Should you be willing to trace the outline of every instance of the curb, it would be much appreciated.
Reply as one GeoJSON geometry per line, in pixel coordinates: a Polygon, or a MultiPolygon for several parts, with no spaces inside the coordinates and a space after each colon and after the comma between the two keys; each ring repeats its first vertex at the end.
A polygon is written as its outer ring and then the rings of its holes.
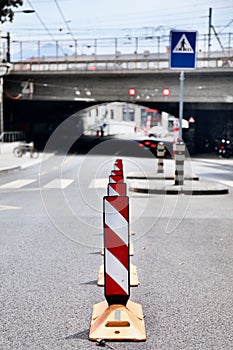
{"type": "MultiPolygon", "coordinates": [[[[138,173],[128,173],[130,174],[126,176],[126,179],[130,179],[149,180],[173,180],[174,182],[174,175],[166,176],[163,173],[159,174],[152,174],[154,173],[149,174],[145,174],[145,175],[138,173]]],[[[185,175],[184,180],[193,181],[199,181],[199,177],[197,176],[186,176],[185,175]]]]}
{"type": "MultiPolygon", "coordinates": [[[[45,160],[49,159],[50,157],[54,156],[54,153],[50,153],[52,154],[47,154],[46,156],[42,156],[42,158],[31,160],[33,159],[31,159],[20,165],[12,165],[7,166],[0,168],[0,174],[3,173],[7,173],[22,169],[25,169],[34,165],[35,165],[39,164],[45,160]]],[[[12,164],[12,162],[10,163],[12,164]]]]}
{"type": "Polygon", "coordinates": [[[196,182],[187,181],[190,183],[180,186],[174,185],[174,183],[167,184],[161,183],[163,184],[156,184],[151,181],[140,181],[134,180],[134,184],[129,182],[129,191],[134,192],[141,193],[154,194],[179,195],[177,194],[192,195],[215,195],[228,194],[230,189],[221,184],[209,182],[204,182],[200,181],[196,182]]]}
{"type": "Polygon", "coordinates": [[[31,166],[38,164],[40,162],[31,162],[27,164],[25,164],[14,166],[10,166],[3,168],[0,169],[0,173],[7,173],[22,169],[25,169],[31,166]]]}
{"type": "Polygon", "coordinates": [[[0,173],[7,173],[13,171],[11,172],[21,169],[21,166],[8,166],[10,167],[2,168],[0,169],[0,173]]]}
{"type": "Polygon", "coordinates": [[[39,159],[37,160],[33,162],[33,161],[29,163],[21,165],[20,167],[21,169],[25,169],[34,165],[36,165],[40,163],[41,163],[41,161],[43,160],[39,159]]]}

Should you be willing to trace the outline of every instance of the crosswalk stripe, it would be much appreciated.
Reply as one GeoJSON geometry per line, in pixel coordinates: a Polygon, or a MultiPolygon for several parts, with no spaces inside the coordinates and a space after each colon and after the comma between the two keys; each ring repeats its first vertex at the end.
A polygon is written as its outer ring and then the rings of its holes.
{"type": "Polygon", "coordinates": [[[90,183],[88,187],[91,188],[106,188],[108,183],[108,179],[106,178],[95,178],[97,179],[93,179],[90,183]]]}
{"type": "Polygon", "coordinates": [[[18,179],[20,180],[16,180],[5,184],[0,186],[0,189],[16,189],[21,188],[34,182],[36,182],[36,179],[18,179]]]}
{"type": "Polygon", "coordinates": [[[7,210],[14,210],[21,209],[21,207],[16,206],[12,206],[0,205],[0,211],[7,210]]]}
{"type": "Polygon", "coordinates": [[[42,171],[42,173],[41,171],[39,175],[42,176],[48,174],[48,171],[42,171]]]}
{"type": "Polygon", "coordinates": [[[221,180],[220,182],[225,185],[231,187],[233,187],[233,180],[221,180]]]}
{"type": "Polygon", "coordinates": [[[59,178],[55,179],[51,181],[47,184],[44,186],[43,187],[43,188],[50,189],[56,189],[61,188],[59,189],[64,189],[69,186],[73,181],[74,183],[74,180],[72,179],[62,179],[59,178]]]}

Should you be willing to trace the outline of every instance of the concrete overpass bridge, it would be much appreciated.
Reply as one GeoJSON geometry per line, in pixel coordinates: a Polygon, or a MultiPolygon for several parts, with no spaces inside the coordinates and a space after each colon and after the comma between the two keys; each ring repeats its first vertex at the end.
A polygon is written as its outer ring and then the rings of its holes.
{"type": "MultiPolygon", "coordinates": [[[[137,55],[116,55],[73,57],[62,59],[55,58],[35,59],[14,63],[11,73],[4,78],[4,96],[5,123],[9,129],[16,128],[28,128],[31,134],[39,133],[45,117],[50,129],[55,128],[59,123],[70,115],[83,109],[97,104],[118,101],[134,103],[168,112],[176,116],[179,116],[179,70],[169,70],[168,54],[152,55],[139,54],[137,55]],[[135,96],[129,96],[128,89],[133,87],[137,90],[135,96]],[[170,96],[163,96],[162,88],[170,88],[170,96]]],[[[184,116],[187,120],[192,114],[196,121],[195,139],[203,143],[205,138],[213,138],[224,133],[233,131],[233,76],[232,59],[226,59],[222,54],[211,55],[211,59],[207,60],[204,54],[198,56],[197,67],[194,71],[185,71],[184,94],[184,116]]]]}

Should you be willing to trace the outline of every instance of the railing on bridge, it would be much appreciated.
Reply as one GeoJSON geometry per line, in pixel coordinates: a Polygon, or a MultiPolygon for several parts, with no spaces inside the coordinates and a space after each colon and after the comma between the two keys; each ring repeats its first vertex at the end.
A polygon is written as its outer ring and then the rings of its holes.
{"type": "MultiPolygon", "coordinates": [[[[135,70],[140,71],[162,69],[169,68],[169,57],[156,57],[156,55],[149,55],[149,54],[144,57],[137,55],[133,55],[125,57],[125,55],[119,55],[118,57],[110,56],[100,57],[96,56],[76,57],[67,57],[64,59],[59,58],[55,59],[54,58],[34,59],[13,63],[12,67],[12,71],[78,71],[124,71],[135,70]]],[[[208,58],[204,57],[197,57],[197,68],[217,68],[232,67],[233,57],[225,58],[227,57],[221,55],[221,53],[217,53],[215,57],[208,58]]]]}
{"type": "MultiPolygon", "coordinates": [[[[50,42],[46,41],[11,41],[11,61],[13,65],[13,71],[104,71],[145,70],[164,69],[169,68],[169,35],[162,36],[132,37],[128,36],[120,38],[84,39],[70,41],[64,40],[50,42]]],[[[212,41],[211,52],[208,46],[208,34],[198,35],[197,48],[197,68],[217,68],[231,67],[233,63],[232,33],[221,33],[218,38],[221,43],[221,48],[218,43],[212,41]]]]}

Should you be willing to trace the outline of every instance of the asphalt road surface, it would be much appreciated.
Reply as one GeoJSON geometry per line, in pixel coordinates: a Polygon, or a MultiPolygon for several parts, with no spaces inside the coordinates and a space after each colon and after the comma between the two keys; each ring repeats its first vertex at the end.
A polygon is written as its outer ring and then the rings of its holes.
{"type": "MultiPolygon", "coordinates": [[[[109,176],[115,160],[119,156],[90,155],[57,155],[36,166],[0,176],[0,241],[1,303],[0,348],[4,350],[40,350],[97,349],[97,344],[88,340],[93,305],[104,300],[103,288],[97,286],[98,270],[104,259],[100,254],[103,243],[103,201],[109,176]]],[[[233,348],[233,271],[233,160],[196,159],[190,162],[193,173],[206,180],[222,182],[229,187],[229,194],[209,196],[166,195],[153,195],[130,193],[130,228],[134,251],[131,261],[137,268],[140,286],[131,288],[130,300],[141,304],[145,318],[147,342],[107,342],[113,349],[122,350],[229,350],[233,348]]],[[[126,173],[132,171],[155,171],[155,160],[147,158],[122,157],[126,173]]]]}

